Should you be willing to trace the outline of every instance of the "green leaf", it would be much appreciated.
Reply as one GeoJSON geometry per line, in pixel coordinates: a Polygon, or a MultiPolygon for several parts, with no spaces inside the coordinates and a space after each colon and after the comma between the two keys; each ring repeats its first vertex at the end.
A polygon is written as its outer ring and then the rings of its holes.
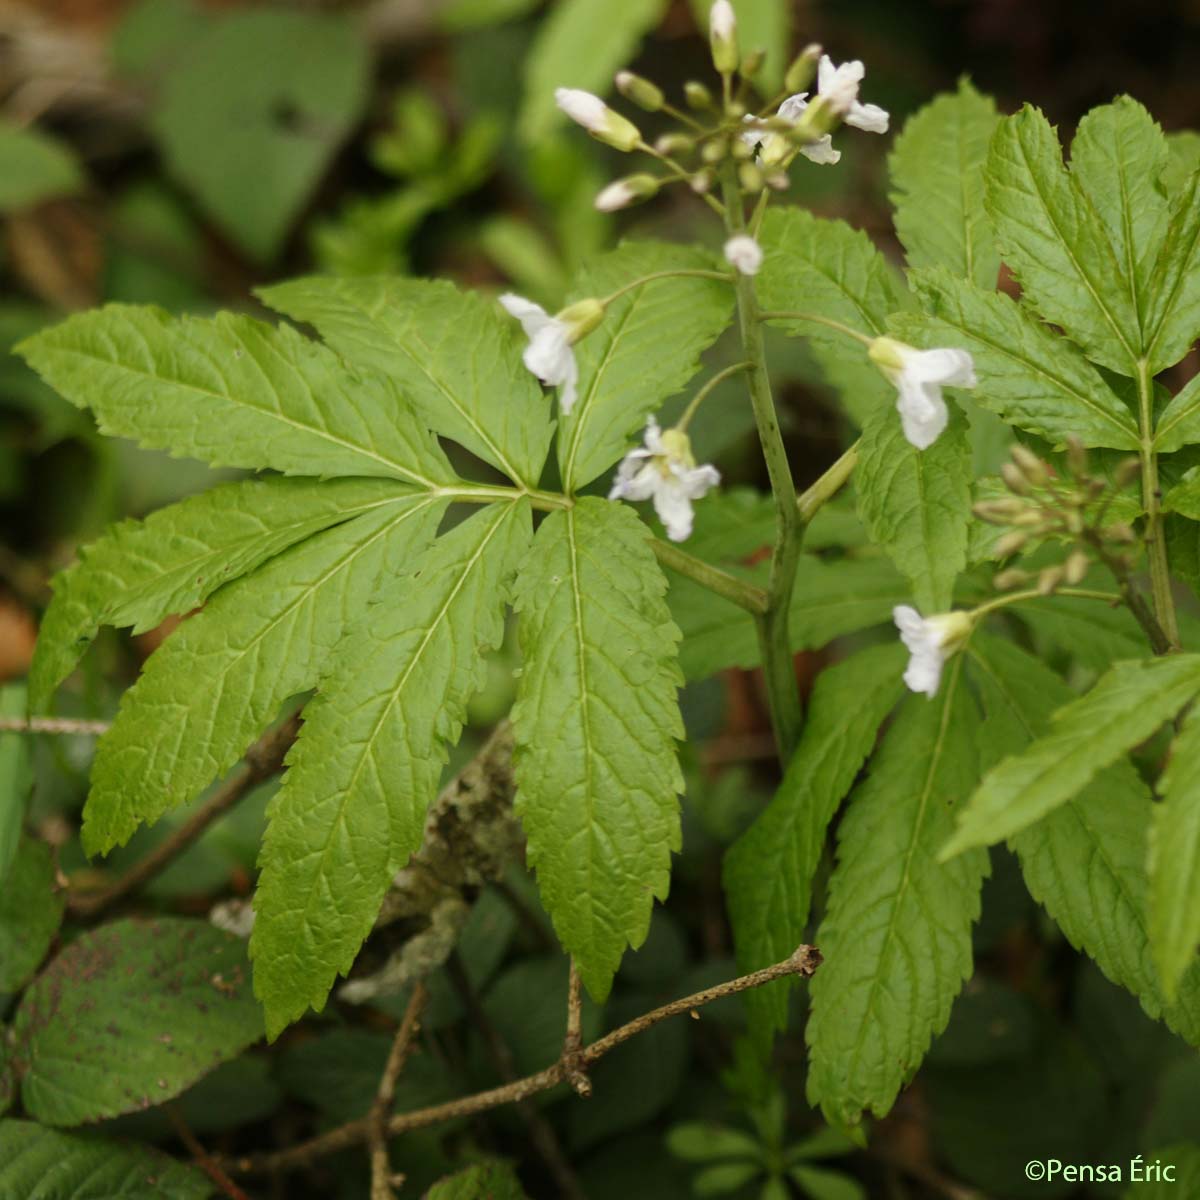
{"type": "Polygon", "coordinates": [[[995,245],[995,234],[983,207],[983,170],[991,137],[999,119],[993,100],[979,94],[964,76],[955,94],[939,96],[907,120],[889,155],[888,163],[893,189],[890,198],[895,208],[895,225],[911,268],[943,266],[954,276],[990,291],[995,286],[1000,264],[995,245]]]}
{"type": "Polygon", "coordinates": [[[149,659],[137,683],[124,694],[114,726],[100,741],[92,770],[92,787],[84,813],[83,838],[87,853],[105,852],[128,839],[141,821],[152,821],[171,808],[189,800],[234,764],[252,741],[275,717],[284,700],[316,685],[341,634],[366,609],[380,579],[390,579],[432,538],[446,501],[416,494],[396,496],[392,503],[337,526],[279,554],[251,574],[220,590],[201,612],[188,619],[149,659]]]}
{"type": "MultiPolygon", "coordinates": [[[[757,50],[766,52],[764,63],[755,81],[764,94],[774,93],[782,86],[783,76],[787,66],[792,29],[792,14],[789,0],[731,0],[736,15],[738,40],[744,56],[746,52],[757,50]]],[[[691,0],[691,7],[698,31],[707,39],[712,0],[691,0]]]]}
{"type": "Polygon", "coordinates": [[[80,562],[55,578],[53,600],[41,623],[30,673],[31,710],[45,710],[53,692],[76,665],[102,625],[131,626],[135,634],[156,627],[167,615],[188,613],[221,587],[245,575],[276,554],[322,530],[394,502],[410,494],[405,486],[384,479],[350,478],[329,480],[268,478],[225,484],[154,513],[143,521],[124,521],[80,551],[80,562]]]}
{"type": "Polygon", "coordinates": [[[1190,379],[1173,398],[1157,419],[1154,446],[1159,453],[1166,453],[1200,441],[1200,373],[1190,379]]]}
{"type": "Polygon", "coordinates": [[[1098,363],[1125,375],[1134,375],[1141,350],[1141,333],[1137,313],[1103,223],[1067,173],[1055,131],[1039,110],[1027,104],[1019,114],[1002,119],[993,138],[987,167],[986,206],[996,226],[1002,256],[1022,284],[1024,296],[1049,323],[1060,325],[1098,363]]]}
{"type": "Polygon", "coordinates": [[[1065,596],[1046,596],[1012,603],[1008,610],[1031,628],[1037,636],[1071,656],[1082,666],[1099,673],[1106,672],[1116,661],[1139,657],[1148,651],[1146,635],[1127,609],[1065,596]]]}
{"type": "MultiPolygon", "coordinates": [[[[840,636],[890,621],[894,605],[911,601],[909,585],[887,560],[879,558],[826,561],[806,554],[800,560],[790,611],[790,631],[793,650],[820,648],[840,636]]],[[[673,617],[683,634],[679,660],[686,679],[702,679],[730,666],[752,668],[761,662],[761,651],[752,617],[743,609],[715,595],[690,580],[667,571],[670,584],[668,602],[673,617]]]]}
{"type": "MultiPolygon", "coordinates": [[[[815,874],[825,844],[828,825],[871,751],[880,725],[902,694],[903,647],[894,641],[864,651],[818,675],[801,738],[774,799],[725,856],[722,875],[741,973],[746,973],[785,959],[803,940],[808,920],[815,874]]],[[[745,998],[754,1034],[767,1044],[773,1031],[786,1029],[788,981],[748,991],[745,998]]]]}
{"type": "Polygon", "coordinates": [[[19,991],[41,962],[59,928],[65,904],[65,894],[56,885],[54,860],[50,848],[43,842],[26,837],[21,839],[16,855],[0,890],[0,994],[13,994],[19,991]]]}
{"type": "Polygon", "coordinates": [[[877,409],[868,417],[859,446],[859,463],[855,472],[858,513],[873,542],[883,548],[911,584],[917,607],[926,614],[948,609],[955,580],[966,563],[971,503],[972,459],[965,419],[953,409],[947,430],[927,450],[918,450],[906,440],[897,414],[890,406],[877,409]]]}
{"type": "Polygon", "coordinates": [[[1151,279],[1166,230],[1168,212],[1166,196],[1160,177],[1168,158],[1167,145],[1161,129],[1142,105],[1128,96],[1119,96],[1113,103],[1092,109],[1081,121],[1071,147],[1071,174],[1105,227],[1118,262],[1125,291],[1139,322],[1139,345],[1144,345],[1150,303],[1151,279]]]}
{"type": "MultiPolygon", "coordinates": [[[[1154,805],[1147,788],[1128,759],[1121,759],[1097,776],[1074,797],[1011,839],[1030,892],[1056,922],[1071,943],[1089,954],[1109,979],[1135,995],[1151,1018],[1161,1017],[1192,1045],[1200,1045],[1200,970],[1194,965],[1185,975],[1177,1004],[1165,1006],[1148,934],[1147,834],[1153,818],[1154,805]]],[[[981,690],[986,716],[983,743],[994,757],[1019,751],[1046,729],[1055,710],[1072,699],[1072,693],[1054,672],[1011,642],[976,634],[968,651],[973,678],[981,690]]]]}
{"type": "MultiPolygon", "coordinates": [[[[885,334],[888,315],[912,305],[901,279],[865,233],[839,221],[818,218],[802,208],[768,209],[759,238],[764,251],[764,263],[758,278],[761,307],[764,311],[814,311],[870,335],[885,334]]],[[[861,345],[823,325],[786,319],[778,324],[793,335],[807,337],[820,367],[840,392],[850,416],[860,425],[877,409],[894,404],[895,390],[867,358],[861,345]]]]}
{"type": "Polygon", "coordinates": [[[362,31],[346,16],[260,8],[217,16],[162,81],[162,93],[152,111],[152,127],[172,175],[189,190],[222,230],[256,261],[274,258],[334,154],[357,122],[367,103],[369,84],[369,55],[362,31]]]}
{"type": "Polygon", "coordinates": [[[644,35],[658,25],[666,8],[666,0],[560,0],[541,23],[524,64],[524,99],[518,119],[518,130],[522,140],[532,145],[550,136],[561,120],[553,96],[558,87],[578,88],[604,95],[609,91],[614,73],[632,59],[644,35]]]}
{"type": "Polygon", "coordinates": [[[495,1161],[476,1164],[452,1176],[446,1177],[434,1184],[425,1195],[424,1200],[527,1200],[527,1196],[521,1185],[514,1168],[506,1162],[495,1161]]]}
{"type": "Polygon", "coordinates": [[[939,855],[942,862],[967,849],[992,844],[1022,830],[1075,796],[1091,779],[1153,733],[1200,692],[1200,654],[1181,654],[1159,659],[1117,663],[1086,693],[1055,713],[1052,729],[1017,756],[1009,757],[990,770],[959,815],[956,831],[939,855]]]}
{"type": "Polygon", "coordinates": [[[1200,333],[1200,167],[1193,171],[1174,196],[1166,235],[1153,273],[1152,292],[1146,339],[1150,373],[1154,374],[1177,362],[1186,355],[1200,333]]]}
{"type": "Polygon", "coordinates": [[[258,918],[252,938],[256,993],[263,1002],[272,1039],[310,1006],[320,1011],[338,973],[346,974],[375,919],[389,881],[421,843],[426,808],[435,795],[448,747],[458,741],[468,700],[483,679],[483,655],[502,641],[504,589],[529,541],[530,509],[523,501],[489,506],[441,537],[422,555],[408,554],[364,617],[347,631],[292,751],[283,785],[271,802],[255,908],[258,918]]]}
{"type": "MultiPolygon", "coordinates": [[[[33,776],[27,735],[16,732],[0,733],[0,893],[8,882],[8,873],[17,855],[25,817],[25,810],[33,785],[33,776]]],[[[19,682],[0,686],[0,717],[23,718],[27,710],[25,686],[19,682]]]]}
{"type": "Polygon", "coordinates": [[[231,1059],[263,1035],[262,1015],[251,993],[245,943],[202,920],[164,918],[114,922],[82,935],[60,954],[27,990],[15,1017],[16,1061],[25,1111],[49,1125],[72,1125],[151,1107],[174,1097],[221,1062],[231,1059]]]}
{"type": "MultiPolygon", "coordinates": [[[[582,488],[623,455],[633,434],[640,432],[647,415],[657,410],[665,399],[679,391],[698,370],[701,353],[725,330],[732,308],[733,288],[717,280],[684,277],[657,280],[639,287],[608,306],[603,323],[574,347],[580,374],[578,399],[570,414],[561,419],[558,432],[558,460],[566,489],[582,488]]],[[[637,278],[668,270],[713,269],[711,254],[694,248],[651,242],[629,242],[592,263],[572,288],[572,298],[605,297],[637,278]]]]}
{"type": "Polygon", "coordinates": [[[334,354],[286,326],[274,327],[242,316],[223,312],[213,319],[173,318],[162,309],[115,304],[77,315],[22,342],[16,351],[73,405],[93,410],[102,433],[135,439],[140,445],[200,459],[214,466],[269,468],[287,474],[393,476],[426,488],[456,479],[439,447],[418,422],[392,383],[372,374],[353,371],[334,354]]]}
{"type": "Polygon", "coordinates": [[[1069,435],[1076,435],[1086,445],[1136,450],[1140,442],[1136,421],[1128,407],[1106,383],[1099,372],[1072,343],[1050,331],[1024,308],[1002,293],[982,291],[942,269],[911,273],[910,280],[926,312],[902,314],[892,322],[899,336],[922,348],[957,346],[971,351],[979,381],[970,399],[1003,419],[1058,445],[1069,435]]]}
{"type": "Polygon", "coordinates": [[[9,213],[32,207],[46,200],[82,190],[86,181],[74,153],[60,141],[34,128],[21,128],[0,122],[0,213],[9,213]]]}
{"type": "Polygon", "coordinates": [[[951,829],[954,807],[977,779],[979,723],[976,707],[964,681],[961,658],[951,662],[935,699],[908,697],[873,760],[867,781],[852,798],[838,834],[839,859],[830,882],[828,910],[816,936],[825,961],[811,983],[812,1011],[806,1034],[811,1053],[807,1094],[833,1124],[856,1125],[864,1108],[885,1116],[901,1087],[915,1071],[933,1036],[945,1028],[952,1004],[972,966],[971,925],[978,916],[980,887],[988,868],[986,852],[978,850],[943,866],[933,856],[951,829]]]}
{"type": "Polygon", "coordinates": [[[1195,960],[1200,937],[1200,718],[1194,708],[1171,746],[1169,761],[1158,785],[1164,802],[1155,806],[1150,842],[1150,938],[1166,997],[1174,1001],[1182,975],[1195,960]]]}
{"type": "Polygon", "coordinates": [[[28,1121],[0,1120],[0,1194],[23,1200],[206,1200],[216,1192],[212,1182],[197,1168],[183,1164],[151,1148],[125,1142],[115,1142],[98,1137],[63,1133],[28,1121]]]}
{"type": "Polygon", "coordinates": [[[1200,133],[1189,130],[1173,131],[1166,135],[1168,158],[1160,179],[1169,196],[1174,196],[1185,187],[1193,172],[1200,168],[1200,133]]]}
{"type": "Polygon", "coordinates": [[[789,1168],[788,1174],[801,1190],[813,1200],[867,1200],[866,1193],[861,1184],[848,1175],[829,1169],[801,1165],[789,1168]]]}
{"type": "Polygon", "coordinates": [[[377,277],[337,279],[314,276],[259,290],[263,302],[293,318],[311,323],[334,349],[354,363],[382,372],[396,383],[430,428],[456,441],[518,482],[537,485],[553,431],[548,406],[533,375],[522,365],[522,336],[519,326],[494,303],[478,294],[461,292],[448,282],[377,277]]]}
{"type": "Polygon", "coordinates": [[[514,595],[524,661],[513,718],[518,789],[515,805],[527,834],[529,862],[536,870],[541,897],[564,947],[575,959],[585,985],[596,1000],[606,997],[626,946],[638,947],[646,937],[654,898],[665,899],[669,885],[671,852],[680,848],[678,793],[683,789],[674,740],[684,737],[676,690],[682,681],[676,658],[679,635],[663,597],[667,585],[649,546],[645,527],[630,508],[586,497],[569,510],[552,513],[541,526],[519,576],[514,595]]]}
{"type": "Polygon", "coordinates": [[[666,1138],[667,1149],[675,1156],[688,1162],[708,1162],[725,1159],[743,1158],[761,1160],[764,1154],[764,1147],[761,1142],[746,1132],[709,1122],[697,1122],[677,1124],[668,1131],[666,1138]]]}

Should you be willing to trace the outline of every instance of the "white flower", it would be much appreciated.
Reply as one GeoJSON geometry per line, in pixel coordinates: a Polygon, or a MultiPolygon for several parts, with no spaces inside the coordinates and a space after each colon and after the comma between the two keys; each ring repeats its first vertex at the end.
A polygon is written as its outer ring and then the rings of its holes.
{"type": "Polygon", "coordinates": [[[897,405],[905,437],[916,448],[923,450],[931,446],[946,426],[949,414],[941,392],[942,385],[972,388],[977,382],[970,353],[961,349],[934,349],[922,351],[890,338],[883,337],[874,339],[869,350],[869,356],[898,390],[897,405]]]}
{"type": "Polygon", "coordinates": [[[757,274],[763,262],[763,251],[754,238],[745,234],[732,237],[724,245],[724,257],[740,274],[753,276],[757,274]]]}
{"type": "Polygon", "coordinates": [[[721,481],[718,471],[711,465],[696,466],[686,434],[676,428],[662,432],[652,416],[647,421],[644,446],[630,451],[620,465],[609,496],[609,500],[620,499],[635,501],[653,499],[655,510],[672,541],[683,541],[691,534],[693,521],[692,500],[700,498],[721,481]]]}
{"type": "MultiPolygon", "coordinates": [[[[819,165],[835,165],[840,161],[841,153],[832,147],[832,136],[827,133],[816,141],[800,147],[800,153],[813,162],[819,165]]],[[[808,106],[807,99],[809,93],[803,92],[792,96],[782,102],[778,110],[778,115],[794,122],[798,121],[808,106]]]]}
{"type": "Polygon", "coordinates": [[[972,622],[969,614],[961,611],[938,614],[924,619],[912,606],[900,605],[893,608],[893,618],[902,640],[911,655],[904,676],[904,682],[911,691],[933,697],[937,694],[944,664],[961,646],[971,632],[972,622]]]}
{"type": "Polygon", "coordinates": [[[574,328],[570,322],[549,315],[538,304],[513,294],[503,294],[499,301],[511,315],[519,320],[530,341],[523,354],[523,363],[544,385],[561,387],[560,402],[564,414],[569,413],[575,401],[577,392],[578,370],[572,348],[574,328]]]}
{"type": "Polygon", "coordinates": [[[712,37],[725,41],[730,41],[736,35],[736,15],[732,5],[728,0],[715,0],[711,7],[710,14],[710,33],[712,37]]]}
{"type": "Polygon", "coordinates": [[[858,102],[858,89],[866,71],[861,61],[855,60],[836,67],[828,55],[822,55],[818,66],[818,92],[836,113],[840,115],[845,123],[868,132],[884,133],[888,130],[889,114],[880,107],[872,104],[865,105],[858,102]]]}

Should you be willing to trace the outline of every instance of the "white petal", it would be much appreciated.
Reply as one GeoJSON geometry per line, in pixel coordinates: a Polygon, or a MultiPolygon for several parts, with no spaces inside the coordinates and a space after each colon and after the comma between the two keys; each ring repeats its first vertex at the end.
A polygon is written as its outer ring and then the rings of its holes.
{"type": "Polygon", "coordinates": [[[589,131],[595,132],[603,129],[607,122],[608,108],[600,98],[586,91],[559,87],[555,92],[555,99],[558,106],[566,115],[589,131]]]}
{"type": "Polygon", "coordinates": [[[740,274],[753,276],[758,273],[763,261],[762,249],[754,238],[743,234],[729,239],[724,245],[724,257],[740,274]]]}
{"type": "Polygon", "coordinates": [[[740,135],[742,142],[754,149],[758,148],[765,140],[769,131],[762,127],[755,116],[747,113],[743,118],[743,124],[751,126],[740,135]]]}
{"type": "Polygon", "coordinates": [[[729,0],[714,0],[710,13],[710,31],[712,36],[723,41],[730,41],[736,31],[736,16],[733,8],[729,0]]]}
{"type": "Polygon", "coordinates": [[[563,375],[559,397],[560,406],[563,414],[569,414],[577,399],[578,367],[573,351],[568,348],[568,361],[563,375]]]}
{"type": "Polygon", "coordinates": [[[528,369],[549,386],[556,386],[566,381],[574,366],[574,358],[569,343],[569,330],[566,324],[555,319],[549,319],[533,336],[523,355],[523,360],[528,369]]]}
{"type": "Polygon", "coordinates": [[[540,305],[512,293],[507,293],[499,296],[499,301],[509,314],[519,320],[526,335],[532,339],[553,320],[540,305]]]}
{"type": "Polygon", "coordinates": [[[791,121],[797,121],[807,108],[807,102],[808,92],[802,92],[789,97],[782,102],[777,110],[778,116],[791,121]]]}
{"type": "Polygon", "coordinates": [[[844,117],[844,122],[861,130],[882,134],[887,132],[889,125],[889,115],[887,111],[874,104],[863,104],[855,102],[844,117]]]}
{"type": "Polygon", "coordinates": [[[919,612],[913,607],[906,605],[896,605],[893,610],[893,620],[906,646],[911,649],[909,638],[918,636],[923,632],[924,622],[919,612]]]}
{"type": "Polygon", "coordinates": [[[653,463],[639,462],[637,456],[643,452],[633,451],[622,463],[609,495],[609,499],[623,499],[633,501],[640,501],[648,499],[654,494],[661,478],[659,471],[653,463]]]}
{"type": "Polygon", "coordinates": [[[924,694],[931,698],[935,697],[939,687],[943,664],[941,655],[931,651],[912,654],[904,674],[904,682],[911,691],[924,694]]]}
{"type": "Polygon", "coordinates": [[[655,455],[661,455],[665,453],[662,444],[660,427],[653,416],[652,416],[647,418],[646,429],[644,436],[644,444],[648,452],[655,455]]]}
{"type": "Polygon", "coordinates": [[[595,198],[594,205],[597,210],[603,212],[614,212],[626,207],[634,200],[634,193],[623,180],[618,180],[605,187],[595,198]]]}
{"type": "Polygon", "coordinates": [[[906,355],[903,370],[904,375],[918,383],[933,383],[972,388],[976,383],[972,356],[966,350],[951,348],[920,351],[906,355]]]}
{"type": "Polygon", "coordinates": [[[706,464],[685,471],[677,476],[680,485],[689,498],[694,499],[702,498],[710,489],[717,486],[720,482],[720,474],[714,466],[706,464]]]}
{"type": "Polygon", "coordinates": [[[841,114],[846,114],[857,100],[859,84],[864,77],[865,69],[861,61],[854,60],[834,68],[832,62],[827,56],[823,55],[819,64],[818,87],[819,93],[829,104],[833,110],[841,114]]]}
{"type": "Polygon", "coordinates": [[[814,143],[800,148],[800,153],[811,161],[820,165],[836,165],[840,160],[841,152],[833,148],[831,135],[827,134],[814,143]]]}
{"type": "Polygon", "coordinates": [[[666,529],[669,540],[677,542],[685,540],[691,534],[693,523],[693,513],[691,499],[686,490],[675,479],[662,479],[654,492],[654,505],[656,512],[666,529]]]}
{"type": "Polygon", "coordinates": [[[897,405],[905,437],[914,447],[923,450],[933,444],[946,427],[949,417],[948,410],[937,385],[932,384],[920,385],[903,375],[899,381],[897,405]]]}

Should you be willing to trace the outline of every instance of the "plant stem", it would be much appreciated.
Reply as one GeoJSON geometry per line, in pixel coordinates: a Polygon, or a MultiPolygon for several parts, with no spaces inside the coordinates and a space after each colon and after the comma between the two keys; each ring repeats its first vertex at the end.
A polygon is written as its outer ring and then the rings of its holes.
{"type": "MultiPolygon", "coordinates": [[[[798,738],[802,720],[800,697],[794,669],[789,632],[789,611],[803,533],[790,466],[781,435],[765,360],[762,326],[753,276],[739,274],[735,282],[743,355],[750,363],[749,392],[777,511],[777,525],[765,611],[757,622],[772,725],[780,759],[786,766],[798,738]]],[[[731,161],[724,167],[722,179],[725,202],[727,230],[731,236],[744,231],[744,215],[735,166],[731,161]]]]}
{"type": "Polygon", "coordinates": [[[674,427],[684,433],[700,405],[713,389],[726,379],[735,374],[749,369],[754,365],[749,362],[740,362],[726,368],[715,375],[702,386],[689,403],[674,427]]]}
{"type": "Polygon", "coordinates": [[[652,273],[629,282],[600,300],[600,304],[605,307],[632,290],[654,281],[669,278],[705,278],[727,283],[735,283],[733,275],[714,270],[698,269],[671,269],[652,273]]]}
{"type": "Polygon", "coordinates": [[[858,462],[860,443],[856,442],[847,450],[807,489],[797,498],[797,506],[802,523],[806,526],[810,523],[827,501],[831,499],[849,479],[858,462]]]}
{"type": "Polygon", "coordinates": [[[769,311],[760,313],[758,319],[762,321],[779,320],[799,320],[824,325],[858,341],[865,345],[870,346],[875,339],[838,321],[821,315],[803,311],[769,311]]]}
{"type": "Polygon", "coordinates": [[[371,1168],[371,1200],[395,1200],[392,1169],[387,1147],[386,1125],[392,1109],[398,1080],[412,1050],[421,1015],[428,999],[428,991],[423,981],[418,980],[414,986],[400,1026],[392,1045],[370,1114],[370,1132],[368,1138],[371,1168]]]}
{"type": "Polygon", "coordinates": [[[768,607],[768,594],[761,589],[734,576],[684,551],[677,546],[652,537],[651,545],[660,563],[719,595],[758,617],[764,616],[768,607]]]}
{"type": "Polygon", "coordinates": [[[1155,615],[1168,643],[1168,652],[1178,651],[1181,647],[1176,613],[1171,588],[1169,565],[1160,507],[1161,497],[1159,489],[1157,456],[1154,447],[1153,384],[1147,360],[1143,358],[1137,364],[1137,375],[1141,440],[1139,449],[1142,471],[1143,504],[1146,514],[1145,534],[1155,615]]]}
{"type": "MultiPolygon", "coordinates": [[[[978,618],[1007,606],[1028,600],[1047,598],[1048,594],[1035,589],[1029,589],[995,598],[971,610],[974,617],[978,618]]],[[[1052,595],[1098,600],[1118,605],[1123,599],[1121,595],[1097,590],[1076,588],[1058,588],[1052,595]]]]}
{"type": "Polygon", "coordinates": [[[70,718],[36,717],[27,718],[13,717],[0,717],[0,733],[14,732],[36,734],[75,735],[102,736],[110,729],[111,723],[107,721],[70,718]]]}

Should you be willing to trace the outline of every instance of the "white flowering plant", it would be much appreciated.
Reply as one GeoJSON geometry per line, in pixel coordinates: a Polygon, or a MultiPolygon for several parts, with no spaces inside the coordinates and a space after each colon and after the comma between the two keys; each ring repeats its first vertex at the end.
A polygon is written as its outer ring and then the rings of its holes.
{"type": "Polygon", "coordinates": [[[1193,1046],[1200,1044],[1200,623],[1196,618],[1200,377],[1180,368],[1200,332],[1200,153],[1124,96],[1087,114],[1065,159],[1055,131],[1035,107],[1005,117],[967,82],[915,114],[889,155],[901,268],[862,231],[783,201],[800,172],[834,168],[857,134],[889,131],[858,63],[803,49],[774,97],[758,92],[759,48],[742,48],[731,5],[717,0],[709,33],[716,84],[691,83],[677,107],[654,82],[621,71],[615,90],[667,131],[650,138],[633,118],[563,80],[558,107],[598,141],[646,163],[599,191],[597,207],[612,213],[681,187],[713,213],[712,238],[700,246],[632,239],[584,266],[558,309],[415,277],[312,277],[262,288],[261,303],[296,324],[222,312],[209,320],[123,304],[81,313],[28,339],[19,351],[44,380],[114,436],[251,475],[107,532],[57,578],[31,672],[31,712],[44,715],[102,625],[146,629],[191,613],[149,659],[97,750],[82,828],[87,853],[102,856],[228,774],[298,696],[311,693],[270,812],[248,930],[254,989],[272,1040],[311,1011],[413,983],[361,955],[388,895],[430,834],[426,819],[486,663],[514,613],[522,662],[510,723],[516,816],[545,909],[584,989],[603,1001],[627,949],[642,945],[681,842],[680,687],[730,668],[760,669],[782,783],[724,859],[724,887],[748,1008],[748,1048],[764,1060],[790,1014],[786,975],[809,975],[807,1096],[845,1130],[892,1109],[973,971],[972,938],[992,846],[1010,847],[1030,892],[1073,944],[1193,1046]],[[805,341],[858,432],[814,483],[797,487],[767,353],[766,330],[805,341]],[[692,448],[691,421],[732,394],[751,411],[770,491],[729,490],[692,448]],[[802,698],[793,655],[835,644],[839,651],[802,698]],[[836,856],[826,885],[820,869],[836,818],[836,856]],[[822,960],[793,957],[810,937],[822,960]]]}

